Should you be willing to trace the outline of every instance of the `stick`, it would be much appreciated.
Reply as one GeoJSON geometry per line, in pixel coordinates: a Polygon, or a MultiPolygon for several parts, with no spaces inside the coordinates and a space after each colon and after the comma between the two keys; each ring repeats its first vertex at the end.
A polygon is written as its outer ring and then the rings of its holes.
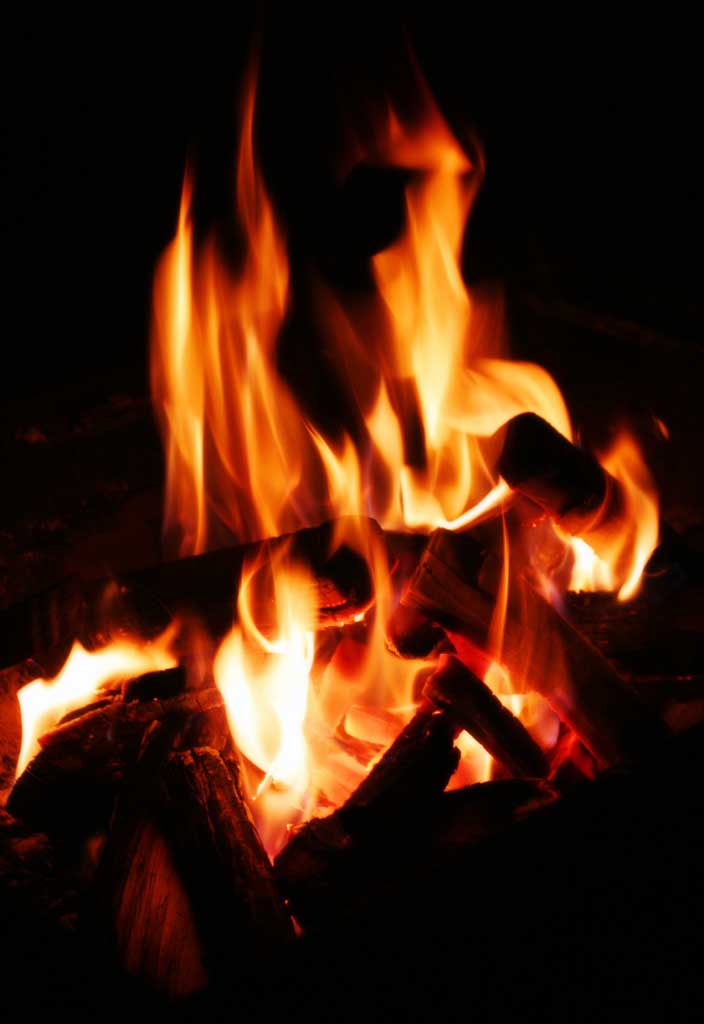
{"type": "MultiPolygon", "coordinates": [[[[660,718],[642,702],[634,690],[621,679],[595,648],[555,612],[526,581],[515,582],[508,604],[502,660],[516,681],[525,680],[527,686],[545,697],[562,720],[570,726],[602,765],[612,765],[631,758],[641,757],[668,735],[660,718]]],[[[484,572],[488,561],[478,545],[440,529],[433,534],[424,555],[404,594],[403,600],[485,651],[495,600],[479,583],[488,583],[492,574],[484,572]]]]}
{"type": "Polygon", "coordinates": [[[437,705],[449,710],[461,727],[471,734],[494,758],[505,766],[515,777],[546,778],[549,768],[545,755],[519,720],[498,699],[487,686],[471,672],[455,657],[446,654],[441,656],[437,669],[425,684],[423,695],[437,705]]]}

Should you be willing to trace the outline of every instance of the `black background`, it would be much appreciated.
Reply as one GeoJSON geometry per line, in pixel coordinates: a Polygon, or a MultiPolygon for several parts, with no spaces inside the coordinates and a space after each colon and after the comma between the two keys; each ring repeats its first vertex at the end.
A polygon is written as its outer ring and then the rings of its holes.
{"type": "Polygon", "coordinates": [[[199,219],[205,227],[232,209],[232,150],[237,120],[237,88],[255,30],[263,38],[261,135],[276,158],[264,167],[274,192],[286,195],[280,211],[286,225],[326,219],[325,209],[315,207],[324,137],[333,77],[342,63],[361,81],[378,81],[403,51],[405,31],[444,111],[476,126],[486,150],[486,181],[469,232],[467,274],[547,286],[568,299],[697,341],[702,320],[699,292],[700,196],[700,101],[698,44],[693,27],[673,13],[622,25],[591,10],[566,12],[560,17],[479,14],[433,4],[424,15],[397,16],[390,7],[304,14],[277,7],[244,9],[230,16],[168,13],[152,22],[114,10],[95,20],[64,15],[11,26],[5,31],[2,226],[7,263],[3,308],[4,394],[17,396],[89,386],[107,378],[146,388],[146,356],[151,279],[156,258],[174,231],[184,164],[189,153],[197,167],[199,219]]]}

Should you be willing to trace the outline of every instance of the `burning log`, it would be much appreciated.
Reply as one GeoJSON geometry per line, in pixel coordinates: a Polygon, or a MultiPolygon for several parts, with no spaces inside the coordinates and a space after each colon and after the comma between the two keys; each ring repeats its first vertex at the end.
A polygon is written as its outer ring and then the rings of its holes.
{"type": "Polygon", "coordinates": [[[459,751],[452,745],[457,728],[451,715],[427,702],[423,704],[357,789],[340,808],[328,817],[312,819],[296,832],[274,862],[275,875],[282,891],[302,924],[314,927],[324,920],[347,912],[354,902],[354,888],[347,889],[352,879],[364,879],[389,846],[397,847],[401,836],[414,836],[419,823],[426,820],[435,799],[443,792],[459,761],[459,751]]]}
{"type": "Polygon", "coordinates": [[[152,723],[137,766],[120,797],[96,881],[99,926],[107,918],[119,960],[126,970],[172,998],[187,996],[216,980],[230,977],[233,969],[247,973],[257,960],[293,937],[292,924],[273,882],[271,867],[249,813],[241,787],[238,759],[232,749],[225,716],[221,711],[210,712],[152,723]]]}
{"type": "Polygon", "coordinates": [[[583,537],[599,523],[622,514],[621,486],[592,457],[573,445],[547,422],[533,413],[524,413],[513,418],[507,423],[503,449],[496,469],[510,486],[528,498],[555,519],[566,532],[583,537]]]}
{"type": "Polygon", "coordinates": [[[198,617],[215,636],[222,636],[231,625],[242,568],[246,561],[260,557],[263,564],[288,544],[290,557],[309,567],[316,581],[319,628],[350,623],[373,602],[373,588],[366,560],[345,543],[334,547],[335,536],[343,535],[347,525],[384,537],[375,521],[342,518],[273,539],[210,552],[132,573],[117,581],[82,581],[75,578],[0,613],[0,665],[16,664],[30,656],[37,658],[50,675],[59,670],[75,637],[90,649],[106,630],[114,634],[125,632],[141,636],[155,636],[179,615],[198,617]]]}
{"type": "Polygon", "coordinates": [[[480,680],[455,657],[446,654],[441,656],[437,669],[425,684],[423,695],[440,707],[448,709],[459,725],[473,736],[495,759],[501,763],[516,777],[543,778],[548,775],[549,767],[545,755],[519,720],[500,702],[487,685],[480,680]]]}
{"type": "MultiPolygon", "coordinates": [[[[641,701],[636,692],[619,676],[597,650],[553,610],[549,604],[523,579],[514,584],[508,602],[502,661],[517,681],[525,677],[528,686],[546,698],[563,722],[570,726],[603,766],[642,756],[665,738],[667,731],[659,717],[641,701]],[[552,672],[546,680],[546,668],[560,655],[564,661],[564,673],[552,672]]],[[[481,546],[470,538],[439,529],[433,534],[421,562],[404,595],[404,604],[414,607],[484,651],[495,605],[491,566],[481,546]]]]}
{"type": "Polygon", "coordinates": [[[166,700],[134,701],[112,700],[61,723],[50,732],[39,738],[40,750],[16,781],[8,800],[8,809],[15,817],[36,828],[54,831],[86,833],[106,823],[111,811],[117,785],[136,758],[145,732],[153,722],[170,718],[196,715],[223,707],[220,691],[214,688],[189,691],[166,700]]]}

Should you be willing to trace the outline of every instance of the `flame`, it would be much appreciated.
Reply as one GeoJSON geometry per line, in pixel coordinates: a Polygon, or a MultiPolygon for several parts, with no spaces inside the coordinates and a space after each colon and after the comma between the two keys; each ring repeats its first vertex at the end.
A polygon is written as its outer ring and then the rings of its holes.
{"type": "MultiPolygon", "coordinates": [[[[404,225],[399,237],[370,261],[375,290],[364,296],[337,295],[321,280],[312,284],[326,349],[342,379],[346,419],[332,437],[311,421],[277,367],[277,344],[289,307],[289,269],[285,239],[266,189],[255,146],[256,74],[245,81],[236,181],[236,208],[245,256],[235,272],[213,236],[197,247],[191,217],[193,182],[186,174],[176,235],[162,259],[155,278],[152,348],[152,389],[166,448],[165,535],[182,557],[233,539],[241,541],[284,533],[332,516],[372,515],[388,530],[462,529],[506,508],[511,490],[493,471],[497,429],[520,412],[535,411],[571,440],[571,422],[558,386],[544,368],[506,358],[503,302],[497,291],[466,287],[460,265],[465,225],[485,171],[480,146],[459,144],[418,72],[419,113],[410,119],[390,101],[340,162],[348,174],[358,162],[407,170],[404,225]]],[[[367,559],[375,586],[375,606],[342,636],[315,637],[314,589],[307,572],[284,555],[246,568],[238,599],[238,621],[217,651],[213,671],[224,698],[234,739],[246,762],[246,786],[266,849],[273,854],[283,845],[285,827],[312,813],[325,813],[346,798],[414,711],[424,661],[398,661],[386,647],[385,627],[399,596],[378,536],[347,521],[333,541],[350,545],[367,559]]],[[[602,460],[621,486],[630,524],[627,534],[607,538],[608,577],[623,600],[632,593],[657,534],[657,514],[647,472],[629,439],[602,460]]],[[[499,669],[509,580],[508,534],[504,524],[504,573],[487,652],[481,652],[489,684],[506,700],[514,683],[499,669]]],[[[510,704],[549,747],[556,724],[537,699],[522,695],[510,704]]],[[[492,759],[465,735],[460,780],[487,779],[492,759]]],[[[573,545],[583,565],[590,538],[573,545]]]]}
{"type": "Polygon", "coordinates": [[[127,640],[118,641],[94,652],[87,651],[79,642],[75,642],[64,665],[58,675],[51,680],[37,679],[26,684],[18,693],[22,725],[22,741],[16,772],[18,777],[39,749],[38,738],[57,724],[63,716],[88,704],[107,684],[155,671],[161,671],[177,666],[177,660],[171,652],[173,630],[169,629],[150,645],[127,640]]]}
{"type": "Polygon", "coordinates": [[[659,535],[658,504],[654,484],[636,440],[629,432],[624,430],[619,433],[610,449],[598,458],[601,464],[618,484],[617,498],[610,500],[607,495],[603,524],[599,522],[587,532],[585,537],[568,539],[574,554],[574,561],[569,589],[575,591],[617,590],[618,601],[627,601],[637,593],[645,567],[657,544],[659,535]],[[614,513],[608,513],[617,500],[619,506],[614,513]]]}
{"type": "Polygon", "coordinates": [[[314,627],[317,610],[313,597],[312,582],[306,570],[288,561],[286,551],[276,554],[270,566],[256,560],[244,570],[237,604],[239,619],[217,651],[213,668],[215,681],[223,695],[231,731],[240,751],[260,773],[245,772],[245,781],[251,798],[262,802],[256,809],[261,834],[266,847],[274,850],[280,828],[301,814],[310,779],[310,764],[304,731],[314,653],[314,627]],[[262,594],[263,586],[271,585],[273,592],[268,599],[262,594]],[[262,623],[263,610],[273,617],[273,621],[262,623]]]}

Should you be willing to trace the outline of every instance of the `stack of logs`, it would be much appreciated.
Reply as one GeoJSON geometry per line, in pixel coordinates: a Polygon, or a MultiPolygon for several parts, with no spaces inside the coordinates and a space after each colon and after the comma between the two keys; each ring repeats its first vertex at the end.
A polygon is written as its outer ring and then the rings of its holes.
{"type": "MultiPolygon", "coordinates": [[[[181,668],[139,678],[68,718],[40,739],[40,750],[12,788],[7,811],[35,831],[104,837],[92,887],[90,926],[111,937],[113,953],[124,969],[173,999],[188,995],[232,973],[232,948],[237,946],[240,967],[294,940],[294,919],[307,932],[323,932],[372,913],[387,896],[402,858],[407,881],[415,865],[473,845],[561,798],[588,774],[645,760],[663,747],[675,717],[666,701],[640,688],[546,602],[527,575],[513,574],[508,588],[502,661],[514,676],[546,699],[562,722],[561,757],[548,756],[481,679],[500,578],[500,563],[481,530],[462,536],[439,529],[429,539],[385,534],[372,522],[368,526],[386,546],[391,568],[404,579],[402,602],[389,626],[390,642],[398,655],[435,654],[435,667],[424,683],[415,714],[354,793],[337,810],[296,830],[272,866],[252,822],[220,694],[212,684],[191,688],[181,668]],[[497,768],[493,782],[445,792],[460,757],[454,741],[464,729],[494,758],[497,768]],[[561,670],[546,675],[546,651],[561,652],[561,670]]],[[[564,530],[585,535],[597,547],[606,521],[621,514],[618,486],[592,461],[532,415],[510,422],[499,469],[523,507],[557,519],[564,530]]],[[[184,610],[198,615],[216,637],[227,629],[236,579],[252,546],[188,559],[121,581],[118,626],[149,637],[184,610]]],[[[0,622],[6,661],[32,655],[55,669],[66,654],[66,637],[96,643],[97,590],[76,585],[5,613],[0,622]]],[[[299,532],[291,542],[318,579],[319,627],[343,631],[371,606],[374,596],[365,560],[344,546],[329,555],[334,523],[299,532]]],[[[683,586],[694,593],[702,578],[694,557],[686,565],[674,538],[668,533],[657,557],[677,563],[683,586]]]]}

